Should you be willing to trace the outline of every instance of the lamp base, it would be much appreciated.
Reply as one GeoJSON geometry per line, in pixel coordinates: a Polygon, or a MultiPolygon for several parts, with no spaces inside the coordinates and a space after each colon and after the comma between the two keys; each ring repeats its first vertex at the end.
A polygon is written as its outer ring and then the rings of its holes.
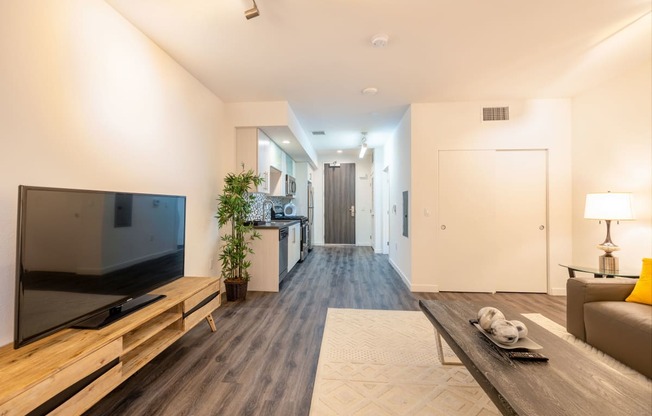
{"type": "Polygon", "coordinates": [[[602,272],[618,272],[619,265],[618,258],[611,255],[611,253],[606,254],[599,257],[599,270],[602,272]]]}

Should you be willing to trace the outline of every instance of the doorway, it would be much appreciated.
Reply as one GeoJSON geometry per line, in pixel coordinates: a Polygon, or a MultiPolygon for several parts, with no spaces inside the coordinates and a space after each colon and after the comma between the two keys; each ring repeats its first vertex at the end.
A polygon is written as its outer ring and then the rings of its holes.
{"type": "Polygon", "coordinates": [[[324,239],[325,244],[356,244],[355,227],[355,163],[327,164],[324,167],[324,239]]]}

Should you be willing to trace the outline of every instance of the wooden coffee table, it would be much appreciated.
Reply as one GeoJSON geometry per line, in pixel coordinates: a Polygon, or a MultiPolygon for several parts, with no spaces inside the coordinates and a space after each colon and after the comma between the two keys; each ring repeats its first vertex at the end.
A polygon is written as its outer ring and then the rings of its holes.
{"type": "Polygon", "coordinates": [[[588,358],[581,350],[534,323],[507,306],[496,304],[479,305],[461,301],[419,301],[420,306],[439,334],[444,339],[498,408],[505,415],[652,415],[652,388],[623,375],[603,363],[588,358]],[[478,310],[484,306],[494,306],[501,310],[508,319],[516,319],[525,323],[529,331],[528,338],[544,347],[538,351],[550,359],[546,362],[510,360],[505,351],[494,344],[469,323],[469,319],[476,318],[478,310]]]}

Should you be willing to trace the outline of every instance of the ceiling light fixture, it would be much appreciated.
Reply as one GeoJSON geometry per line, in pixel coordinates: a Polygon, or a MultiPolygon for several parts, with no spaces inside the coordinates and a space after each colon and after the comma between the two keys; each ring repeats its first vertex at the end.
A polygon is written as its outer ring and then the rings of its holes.
{"type": "Polygon", "coordinates": [[[253,0],[253,8],[249,9],[244,12],[246,19],[249,20],[258,16],[259,16],[259,11],[256,4],[255,0],[253,0]]]}
{"type": "Polygon", "coordinates": [[[365,154],[367,150],[366,136],[367,132],[362,132],[363,137],[362,138],[362,142],[360,148],[359,158],[361,159],[364,158],[365,154]]]}
{"type": "Polygon", "coordinates": [[[285,144],[290,144],[290,141],[288,140],[283,140],[282,143],[285,144]]]}
{"type": "Polygon", "coordinates": [[[375,95],[378,93],[378,89],[374,87],[369,87],[365,88],[360,92],[364,95],[375,95]]]}

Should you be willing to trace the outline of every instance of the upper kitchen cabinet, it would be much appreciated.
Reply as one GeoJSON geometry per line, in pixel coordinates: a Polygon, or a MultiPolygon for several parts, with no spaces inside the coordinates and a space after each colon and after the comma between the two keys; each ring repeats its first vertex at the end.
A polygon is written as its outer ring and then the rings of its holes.
{"type": "Polygon", "coordinates": [[[264,193],[270,193],[271,185],[270,187],[271,179],[271,175],[269,162],[271,149],[274,145],[270,138],[261,131],[257,129],[258,158],[257,163],[259,175],[263,177],[263,183],[259,186],[258,191],[264,193]]]}
{"type": "Polygon", "coordinates": [[[294,160],[288,155],[262,130],[254,127],[236,128],[236,153],[238,168],[244,165],[245,170],[252,169],[264,179],[263,183],[258,187],[257,192],[266,193],[277,196],[286,196],[285,181],[285,174],[294,175],[294,160]]]}
{"type": "MultiPolygon", "coordinates": [[[[270,139],[271,144],[269,154],[268,164],[279,171],[284,171],[283,160],[284,152],[270,139]]],[[[263,135],[265,133],[261,132],[263,135]]]]}
{"type": "Polygon", "coordinates": [[[243,166],[245,170],[252,169],[258,173],[258,149],[259,145],[258,140],[258,132],[256,128],[238,128],[236,131],[236,149],[237,167],[239,170],[243,166]]]}
{"type": "Polygon", "coordinates": [[[286,174],[290,175],[291,176],[295,176],[295,161],[290,157],[286,153],[286,163],[285,170],[286,174]]]}
{"type": "MultiPolygon", "coordinates": [[[[317,154],[308,136],[299,122],[294,112],[286,101],[276,101],[272,102],[247,102],[225,103],[225,111],[229,123],[237,128],[248,128],[261,130],[295,162],[306,162],[315,170],[318,166],[318,159],[317,154]]],[[[286,171],[287,167],[279,164],[284,162],[279,154],[269,155],[273,161],[269,164],[281,171],[286,171]]]]}
{"type": "Polygon", "coordinates": [[[252,169],[264,179],[263,183],[258,187],[257,192],[270,193],[270,172],[269,157],[270,147],[275,144],[263,132],[254,127],[249,128],[236,128],[236,157],[238,170],[242,167],[246,170],[252,169]]]}

